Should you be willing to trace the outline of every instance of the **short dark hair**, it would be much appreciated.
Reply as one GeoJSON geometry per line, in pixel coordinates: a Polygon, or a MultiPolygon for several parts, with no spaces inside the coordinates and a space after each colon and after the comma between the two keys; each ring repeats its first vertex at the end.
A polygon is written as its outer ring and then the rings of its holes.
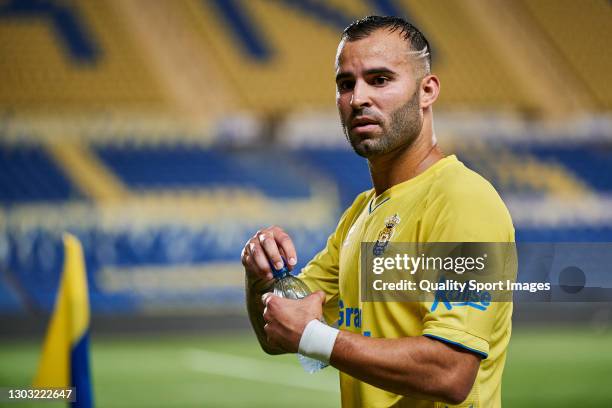
{"type": "Polygon", "coordinates": [[[424,50],[427,52],[426,56],[427,66],[430,70],[431,64],[431,49],[428,41],[421,31],[413,25],[402,18],[394,16],[383,16],[371,15],[356,21],[355,21],[345,28],[342,34],[341,38],[350,41],[356,41],[367,37],[375,31],[381,29],[386,29],[392,32],[399,31],[399,33],[409,44],[413,51],[420,51],[424,50]]]}

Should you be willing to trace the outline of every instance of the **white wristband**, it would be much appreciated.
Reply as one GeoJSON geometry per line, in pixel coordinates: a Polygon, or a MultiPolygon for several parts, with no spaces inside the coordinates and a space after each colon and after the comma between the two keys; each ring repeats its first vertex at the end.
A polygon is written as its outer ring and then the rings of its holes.
{"type": "Polygon", "coordinates": [[[318,320],[314,319],[306,325],[299,343],[298,350],[300,354],[323,362],[328,364],[335,342],[336,338],[339,334],[339,330],[325,324],[318,320]]]}

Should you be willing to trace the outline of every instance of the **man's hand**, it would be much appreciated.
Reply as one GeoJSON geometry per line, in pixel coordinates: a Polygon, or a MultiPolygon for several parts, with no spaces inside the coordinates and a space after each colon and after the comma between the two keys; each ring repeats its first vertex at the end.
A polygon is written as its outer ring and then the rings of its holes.
{"type": "Polygon", "coordinates": [[[269,293],[264,294],[262,298],[265,307],[263,316],[266,323],[264,327],[268,344],[274,347],[279,348],[287,352],[296,353],[305,327],[308,323],[314,319],[321,319],[322,315],[322,306],[325,301],[325,295],[322,291],[318,291],[302,299],[296,300],[282,298],[269,293]]]}
{"type": "Polygon", "coordinates": [[[247,241],[241,253],[241,261],[245,268],[245,287],[247,308],[250,321],[263,350],[270,354],[279,354],[287,352],[279,347],[272,346],[267,340],[267,335],[264,329],[266,323],[263,317],[264,305],[261,297],[263,293],[269,291],[273,282],[273,277],[270,263],[274,264],[276,269],[281,269],[283,265],[283,256],[287,261],[287,267],[291,270],[297,263],[297,256],[292,240],[280,227],[273,226],[258,231],[254,236],[247,241]]]}
{"type": "Polygon", "coordinates": [[[268,283],[273,279],[270,261],[278,271],[283,267],[283,261],[281,256],[287,260],[287,266],[291,271],[297,263],[297,257],[295,248],[291,239],[284,230],[277,226],[273,226],[258,231],[245,245],[241,254],[241,260],[246,272],[248,281],[253,284],[256,283],[268,283]]]}

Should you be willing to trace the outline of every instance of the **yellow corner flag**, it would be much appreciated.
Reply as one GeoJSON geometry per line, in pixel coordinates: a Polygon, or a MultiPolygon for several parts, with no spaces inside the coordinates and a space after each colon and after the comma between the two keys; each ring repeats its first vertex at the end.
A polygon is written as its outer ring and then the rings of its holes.
{"type": "Polygon", "coordinates": [[[58,292],[52,316],[48,328],[37,373],[33,383],[33,387],[75,387],[76,402],[71,403],[73,407],[88,408],[93,406],[90,377],[89,362],[89,328],[90,316],[87,278],[82,247],[78,239],[70,234],[64,234],[63,238],[64,248],[64,264],[58,292]]]}

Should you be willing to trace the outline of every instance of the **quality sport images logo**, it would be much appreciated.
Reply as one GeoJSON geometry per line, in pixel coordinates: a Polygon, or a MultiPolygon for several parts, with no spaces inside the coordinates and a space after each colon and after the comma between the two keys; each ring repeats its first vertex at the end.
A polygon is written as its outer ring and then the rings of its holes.
{"type": "MultiPolygon", "coordinates": [[[[455,307],[467,307],[482,311],[486,311],[491,304],[492,294],[488,291],[477,291],[468,289],[464,290],[456,289],[438,289],[435,293],[434,301],[431,307],[431,311],[435,312],[441,303],[447,310],[451,310],[455,307]]],[[[447,281],[445,278],[441,276],[439,283],[442,288],[447,281]]]]}

